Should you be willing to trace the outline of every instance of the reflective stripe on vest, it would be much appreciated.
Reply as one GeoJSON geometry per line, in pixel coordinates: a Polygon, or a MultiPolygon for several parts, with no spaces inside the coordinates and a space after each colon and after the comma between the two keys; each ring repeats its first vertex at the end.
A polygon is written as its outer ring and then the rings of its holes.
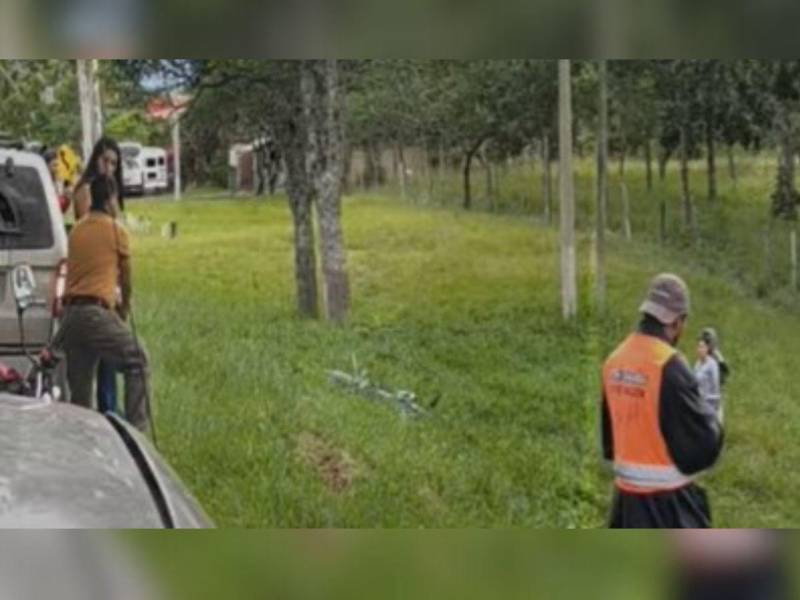
{"type": "Polygon", "coordinates": [[[647,466],[614,462],[614,469],[617,484],[620,489],[636,492],[661,491],[679,488],[691,483],[692,479],[684,475],[674,466],[668,467],[651,465],[647,466]]]}
{"type": "Polygon", "coordinates": [[[647,493],[671,490],[685,485],[692,480],[680,473],[669,454],[666,443],[660,428],[660,397],[663,368],[676,352],[673,347],[656,337],[635,333],[625,340],[606,362],[603,371],[603,386],[611,420],[614,451],[614,464],[617,487],[625,491],[647,493]]]}

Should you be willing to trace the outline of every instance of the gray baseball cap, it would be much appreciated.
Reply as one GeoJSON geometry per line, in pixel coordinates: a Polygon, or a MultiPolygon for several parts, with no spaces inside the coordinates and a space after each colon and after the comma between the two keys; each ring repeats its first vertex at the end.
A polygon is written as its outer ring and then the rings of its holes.
{"type": "Polygon", "coordinates": [[[690,306],[689,292],[688,287],[684,281],[675,274],[663,273],[656,276],[651,282],[645,299],[640,308],[640,312],[650,315],[665,325],[671,324],[681,317],[688,315],[690,306]]]}

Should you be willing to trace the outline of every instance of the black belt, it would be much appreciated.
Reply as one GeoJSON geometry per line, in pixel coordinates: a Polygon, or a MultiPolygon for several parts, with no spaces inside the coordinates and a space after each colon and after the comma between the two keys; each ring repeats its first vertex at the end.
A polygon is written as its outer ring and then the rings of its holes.
{"type": "Polygon", "coordinates": [[[103,299],[98,297],[86,295],[76,295],[74,296],[69,296],[64,299],[64,305],[67,306],[90,305],[97,305],[109,310],[111,308],[107,302],[103,299]]]}

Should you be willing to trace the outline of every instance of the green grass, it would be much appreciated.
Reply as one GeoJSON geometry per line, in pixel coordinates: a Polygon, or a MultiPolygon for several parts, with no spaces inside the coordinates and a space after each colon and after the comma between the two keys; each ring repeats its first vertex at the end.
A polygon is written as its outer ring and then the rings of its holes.
{"type": "MultiPolygon", "coordinates": [[[[665,247],[683,250],[689,249],[692,261],[710,267],[743,286],[754,295],[790,309],[796,306],[796,290],[791,290],[789,236],[793,224],[769,219],[770,197],[774,188],[777,166],[773,153],[737,153],[737,180],[732,179],[724,160],[718,160],[717,175],[718,199],[714,201],[707,200],[707,180],[704,160],[690,161],[690,186],[697,222],[697,234],[694,242],[685,227],[677,161],[670,161],[663,181],[659,179],[655,162],[653,166],[653,188],[647,190],[644,161],[628,158],[624,180],[628,189],[633,240],[660,243],[660,202],[665,201],[667,208],[665,247]]],[[[475,210],[542,217],[544,210],[540,162],[514,164],[495,167],[496,190],[492,201],[488,195],[484,168],[475,166],[472,179],[475,210]]],[[[409,200],[419,205],[460,206],[463,194],[461,174],[453,172],[434,178],[432,195],[428,181],[421,177],[411,180],[406,188],[409,200]]],[[[593,227],[595,210],[595,165],[591,157],[576,160],[577,226],[586,231],[593,227]]],[[[621,235],[623,228],[623,206],[618,163],[610,164],[608,227],[621,235]]],[[[553,177],[553,222],[558,224],[558,168],[555,162],[551,169],[553,177]]],[[[398,197],[397,187],[387,186],[388,195],[398,197]]]]}
{"type": "Polygon", "coordinates": [[[354,301],[352,321],[344,328],[294,318],[290,217],[285,202],[219,202],[146,205],[134,211],[160,221],[178,219],[180,236],[175,240],[143,235],[135,241],[139,328],[153,359],[159,435],[164,453],[222,526],[587,526],[597,509],[593,495],[581,483],[592,453],[585,428],[591,395],[593,364],[586,352],[587,332],[560,324],[553,276],[556,259],[553,235],[520,221],[412,209],[375,199],[345,203],[345,221],[354,301]],[[424,400],[443,395],[431,418],[408,423],[394,411],[330,385],[327,369],[351,369],[353,357],[371,378],[391,387],[413,390],[424,400]],[[311,434],[333,453],[347,452],[356,476],[345,492],[333,493],[299,446],[311,434]]]}
{"type": "MultiPolygon", "coordinates": [[[[677,242],[662,249],[637,232],[641,201],[632,175],[631,194],[636,201],[633,244],[612,236],[609,260],[609,314],[601,317],[590,309],[589,237],[580,234],[581,315],[576,324],[563,325],[559,312],[557,232],[522,214],[465,214],[454,209],[415,206],[379,196],[355,196],[344,201],[344,226],[353,296],[352,318],[344,328],[295,318],[291,219],[284,199],[129,203],[131,212],[160,224],[177,219],[180,233],[175,241],[144,234],[135,235],[136,308],[139,328],[153,361],[158,433],[162,451],[220,526],[297,527],[584,527],[604,524],[611,482],[600,466],[597,432],[598,371],[604,356],[634,323],[638,304],[649,277],[661,269],[677,271],[689,280],[696,310],[683,349],[692,355],[693,337],[703,325],[717,325],[734,371],[726,399],[727,447],[720,465],[706,478],[718,526],[798,526],[800,515],[797,431],[800,415],[792,390],[800,317],[783,303],[759,301],[750,280],[739,278],[677,242]],[[396,411],[332,386],[327,369],[352,370],[353,362],[390,388],[414,390],[424,401],[442,395],[430,419],[406,422],[396,411]]],[[[592,222],[587,194],[592,182],[580,178],[582,226],[592,222]]],[[[731,213],[730,231],[748,228],[736,211],[731,213]]]]}

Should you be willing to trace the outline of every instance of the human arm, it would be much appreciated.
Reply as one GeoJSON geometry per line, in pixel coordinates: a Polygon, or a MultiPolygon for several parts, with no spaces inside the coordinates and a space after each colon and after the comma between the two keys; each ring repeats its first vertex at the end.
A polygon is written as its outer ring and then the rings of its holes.
{"type": "Polygon", "coordinates": [[[670,454],[678,469],[687,476],[711,467],[717,459],[722,449],[724,435],[722,427],[716,412],[712,406],[701,397],[696,377],[682,357],[676,353],[664,367],[662,378],[660,401],[660,426],[670,454]]]}
{"type": "Polygon", "coordinates": [[[601,402],[601,430],[603,458],[607,461],[613,461],[613,433],[611,419],[605,392],[603,392],[601,402]]]}

